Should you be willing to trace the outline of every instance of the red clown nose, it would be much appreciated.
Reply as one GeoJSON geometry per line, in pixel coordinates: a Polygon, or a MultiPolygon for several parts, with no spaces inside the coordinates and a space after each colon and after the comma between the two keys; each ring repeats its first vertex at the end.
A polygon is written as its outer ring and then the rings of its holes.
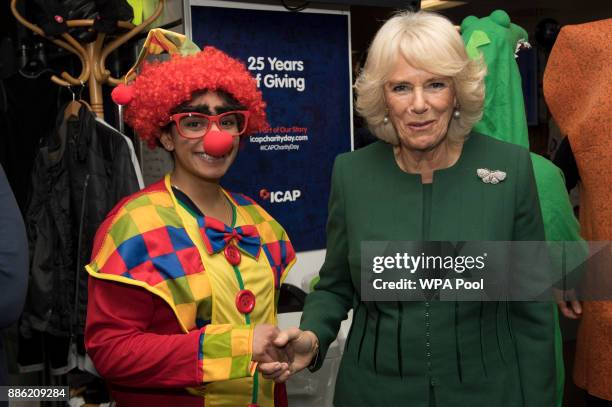
{"type": "Polygon", "coordinates": [[[205,135],[203,143],[204,151],[208,154],[215,157],[221,157],[225,155],[232,149],[233,143],[233,139],[232,135],[226,132],[211,130],[205,135]]]}

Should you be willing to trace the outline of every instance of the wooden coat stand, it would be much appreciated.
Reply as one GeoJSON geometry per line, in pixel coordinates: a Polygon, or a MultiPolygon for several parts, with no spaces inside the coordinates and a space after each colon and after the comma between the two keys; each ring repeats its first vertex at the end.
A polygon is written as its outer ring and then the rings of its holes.
{"type": "MultiPolygon", "coordinates": [[[[103,118],[103,107],[102,84],[114,86],[125,81],[127,77],[113,78],[105,65],[106,59],[110,53],[142,31],[150,24],[158,18],[164,8],[165,0],[160,0],[154,13],[140,24],[136,26],[127,21],[117,21],[117,27],[129,30],[104,46],[106,38],[106,33],[98,33],[95,41],[84,44],[79,43],[71,34],[65,33],[61,34],[62,39],[54,39],[46,36],[42,29],[26,20],[18,11],[16,7],[17,0],[11,0],[10,6],[13,14],[18,21],[36,34],[44,37],[58,46],[76,55],[81,60],[82,68],[80,75],[76,78],[64,71],[59,76],[54,75],[50,78],[56,84],[67,87],[88,85],[92,111],[99,117],[103,118]]],[[[66,23],[69,28],[78,27],[93,27],[94,19],[84,19],[82,20],[67,20],[66,23]]]]}

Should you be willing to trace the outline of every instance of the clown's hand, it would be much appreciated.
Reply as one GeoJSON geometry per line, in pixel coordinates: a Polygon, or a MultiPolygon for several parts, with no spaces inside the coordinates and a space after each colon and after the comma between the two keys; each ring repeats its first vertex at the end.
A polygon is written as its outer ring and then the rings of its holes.
{"type": "Polygon", "coordinates": [[[261,363],[265,363],[278,362],[283,368],[288,368],[286,351],[281,347],[275,346],[274,341],[280,333],[280,331],[276,326],[268,324],[257,324],[254,329],[252,349],[252,360],[261,363]]]}
{"type": "Polygon", "coordinates": [[[259,370],[265,378],[273,380],[278,383],[284,382],[292,375],[300,371],[311,364],[313,360],[318,354],[319,341],[315,334],[311,331],[302,331],[295,326],[284,331],[280,332],[274,341],[274,345],[285,350],[288,360],[288,364],[277,362],[259,364],[259,370]]]}

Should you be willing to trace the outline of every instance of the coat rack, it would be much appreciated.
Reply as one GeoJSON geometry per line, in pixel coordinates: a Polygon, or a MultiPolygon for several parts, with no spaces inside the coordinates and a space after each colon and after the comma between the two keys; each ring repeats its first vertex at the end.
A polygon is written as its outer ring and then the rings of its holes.
{"type": "MultiPolygon", "coordinates": [[[[114,86],[125,81],[127,77],[113,78],[105,65],[106,59],[110,53],[142,31],[151,23],[157,19],[161,13],[165,4],[165,0],[160,0],[154,13],[140,24],[136,26],[127,21],[117,21],[118,28],[130,30],[104,46],[107,34],[99,32],[94,42],[83,44],[79,43],[73,36],[66,32],[61,35],[61,39],[48,38],[42,29],[26,20],[18,11],[16,7],[17,0],[11,0],[10,6],[13,14],[20,23],[38,35],[44,37],[58,46],[76,55],[81,60],[82,68],[80,75],[76,78],[64,71],[58,76],[54,75],[50,78],[56,84],[67,87],[74,86],[83,86],[87,84],[89,89],[90,103],[93,112],[99,117],[103,117],[102,84],[114,86]]],[[[66,23],[69,28],[78,27],[93,27],[94,19],[82,19],[80,20],[67,20],[66,23]]]]}

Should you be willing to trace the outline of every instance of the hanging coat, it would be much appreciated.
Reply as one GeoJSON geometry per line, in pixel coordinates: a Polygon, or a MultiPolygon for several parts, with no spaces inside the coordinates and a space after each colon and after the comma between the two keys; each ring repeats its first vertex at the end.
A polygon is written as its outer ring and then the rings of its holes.
{"type": "MultiPolygon", "coordinates": [[[[81,336],[84,329],[87,295],[87,274],[84,269],[89,260],[95,233],[105,216],[121,198],[140,189],[135,167],[130,156],[130,147],[124,138],[112,133],[111,129],[96,121],[94,114],[86,108],[81,107],[78,118],[64,119],[64,108],[57,119],[55,129],[42,142],[32,171],[32,187],[26,213],[26,220],[31,260],[29,293],[20,328],[20,332],[25,339],[32,338],[37,330],[61,338],[81,336]]],[[[26,364],[33,365],[32,355],[37,349],[29,349],[30,357],[26,364]]]]}

